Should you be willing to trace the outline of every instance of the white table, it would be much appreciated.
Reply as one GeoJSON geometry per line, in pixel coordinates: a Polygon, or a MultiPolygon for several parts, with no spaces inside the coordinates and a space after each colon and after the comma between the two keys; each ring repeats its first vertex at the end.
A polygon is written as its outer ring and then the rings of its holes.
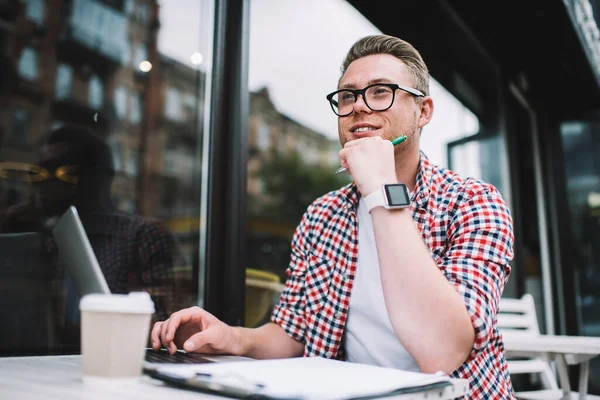
{"type": "Polygon", "coordinates": [[[538,357],[556,363],[561,388],[565,399],[569,399],[572,391],[568,375],[568,365],[580,365],[579,392],[579,399],[585,399],[588,390],[589,368],[589,360],[600,354],[600,338],[593,337],[546,335],[535,335],[504,332],[503,335],[506,357],[538,357]]]}
{"type": "MultiPolygon", "coordinates": [[[[196,392],[177,389],[165,386],[160,382],[144,376],[138,382],[133,384],[96,387],[83,384],[81,376],[81,356],[74,356],[17,357],[9,358],[0,358],[0,400],[28,400],[49,399],[72,400],[120,399],[145,400],[163,400],[175,398],[179,400],[204,399],[224,400],[223,396],[217,396],[196,392]]],[[[420,393],[398,395],[394,397],[387,397],[384,399],[451,399],[462,396],[468,391],[468,381],[460,379],[452,379],[452,386],[420,393]]]]}

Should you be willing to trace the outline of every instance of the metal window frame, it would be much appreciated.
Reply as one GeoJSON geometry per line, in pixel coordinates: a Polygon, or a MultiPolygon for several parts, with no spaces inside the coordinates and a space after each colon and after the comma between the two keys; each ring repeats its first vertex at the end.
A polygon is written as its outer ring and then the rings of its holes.
{"type": "Polygon", "coordinates": [[[202,200],[202,213],[205,217],[204,235],[200,253],[200,266],[205,265],[203,290],[204,308],[227,324],[244,325],[245,271],[246,211],[249,97],[248,91],[249,43],[249,0],[215,0],[212,77],[209,131],[205,138],[206,154],[202,200]]]}

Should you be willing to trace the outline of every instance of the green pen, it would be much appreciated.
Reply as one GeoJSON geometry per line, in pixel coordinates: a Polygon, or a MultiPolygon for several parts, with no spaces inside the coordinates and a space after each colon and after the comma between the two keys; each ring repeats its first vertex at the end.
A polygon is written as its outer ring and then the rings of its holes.
{"type": "MultiPolygon", "coordinates": [[[[395,146],[403,142],[407,139],[407,136],[403,135],[396,138],[391,141],[393,145],[394,146],[395,146]]],[[[336,174],[346,171],[346,168],[342,167],[335,171],[336,174]]]]}

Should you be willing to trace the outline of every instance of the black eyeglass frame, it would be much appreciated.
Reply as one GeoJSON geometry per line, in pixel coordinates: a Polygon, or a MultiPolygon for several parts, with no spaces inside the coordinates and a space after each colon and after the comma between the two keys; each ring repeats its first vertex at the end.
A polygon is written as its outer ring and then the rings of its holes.
{"type": "Polygon", "coordinates": [[[358,95],[362,95],[365,105],[371,110],[377,112],[387,111],[394,103],[396,90],[401,90],[410,94],[416,97],[425,97],[425,94],[416,89],[396,84],[388,83],[377,83],[366,86],[362,89],[341,89],[331,93],[326,96],[334,113],[338,116],[343,117],[350,115],[353,111],[346,114],[340,114],[336,111],[336,107],[338,107],[338,101],[333,100],[333,96],[341,92],[351,92],[355,98],[354,102],[358,101],[358,95]],[[386,86],[392,89],[392,100],[389,106],[383,109],[374,109],[369,105],[365,95],[367,90],[376,86],[386,86]]]}

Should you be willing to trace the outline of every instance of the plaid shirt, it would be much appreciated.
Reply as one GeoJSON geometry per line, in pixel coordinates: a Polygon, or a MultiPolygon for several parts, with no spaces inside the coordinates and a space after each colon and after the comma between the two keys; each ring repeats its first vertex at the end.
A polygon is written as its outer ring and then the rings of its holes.
{"type": "MultiPolygon", "coordinates": [[[[513,231],[510,213],[500,194],[493,186],[471,178],[463,179],[453,172],[431,164],[425,155],[421,155],[415,190],[411,197],[411,211],[422,237],[441,273],[452,283],[463,300],[472,322],[476,336],[472,352],[464,364],[451,374],[452,377],[468,379],[470,384],[469,399],[513,399],[512,386],[504,356],[504,346],[496,325],[496,316],[500,297],[510,273],[509,262],[512,258],[513,231]]],[[[305,344],[305,355],[344,359],[343,338],[354,278],[358,267],[358,229],[356,212],[360,195],[354,183],[341,189],[328,193],[315,201],[308,209],[294,234],[290,264],[286,272],[288,277],[285,288],[273,312],[272,320],[279,325],[293,338],[305,344]]]]}

